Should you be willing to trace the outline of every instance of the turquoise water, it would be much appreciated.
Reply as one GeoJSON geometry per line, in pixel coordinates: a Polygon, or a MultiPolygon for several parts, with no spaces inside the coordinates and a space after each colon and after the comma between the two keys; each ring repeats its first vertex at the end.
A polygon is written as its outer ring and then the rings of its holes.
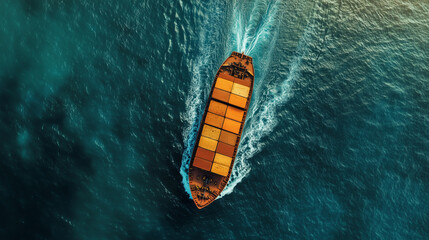
{"type": "Polygon", "coordinates": [[[376,239],[429,239],[429,1],[366,1],[334,0],[236,1],[101,1],[5,0],[0,3],[0,132],[2,141],[0,155],[0,239],[376,239]],[[219,199],[203,210],[197,210],[190,198],[186,174],[196,132],[214,76],[219,66],[232,51],[242,51],[254,58],[256,82],[250,109],[231,180],[219,199]]]}

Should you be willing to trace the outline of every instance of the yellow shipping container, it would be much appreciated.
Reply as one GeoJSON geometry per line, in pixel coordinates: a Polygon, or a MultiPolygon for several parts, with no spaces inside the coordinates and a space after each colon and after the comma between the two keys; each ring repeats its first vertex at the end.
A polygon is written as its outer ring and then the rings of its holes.
{"type": "Polygon", "coordinates": [[[245,86],[237,83],[233,83],[232,91],[230,91],[234,94],[247,98],[249,94],[250,88],[246,86],[245,86]]]}
{"type": "Polygon", "coordinates": [[[226,117],[240,122],[242,121],[244,115],[244,111],[230,106],[228,106],[226,113],[226,117]]]}
{"type": "Polygon", "coordinates": [[[217,153],[216,154],[214,160],[215,163],[221,164],[228,167],[230,166],[232,159],[233,158],[217,153]]]}
{"type": "Polygon", "coordinates": [[[231,91],[233,85],[233,82],[231,81],[229,81],[225,79],[218,77],[216,82],[215,87],[226,91],[228,92],[232,92],[231,91]]]}
{"type": "Polygon", "coordinates": [[[229,103],[236,106],[243,108],[245,108],[247,102],[247,98],[242,97],[234,94],[231,94],[229,99],[229,103]]]}
{"type": "Polygon", "coordinates": [[[211,126],[204,124],[202,132],[202,136],[204,136],[213,139],[218,140],[220,135],[221,130],[211,126]]]}
{"type": "Polygon", "coordinates": [[[236,134],[238,134],[240,130],[241,123],[235,121],[230,119],[226,118],[223,124],[223,125],[222,129],[224,129],[228,131],[232,132],[236,134]]]}
{"type": "Polygon", "coordinates": [[[229,167],[227,167],[223,165],[217,163],[213,163],[211,170],[211,172],[218,174],[225,177],[226,176],[227,176],[229,171],[229,167]]]}
{"type": "Polygon", "coordinates": [[[209,150],[214,151],[216,150],[217,143],[218,141],[202,136],[201,137],[198,146],[209,150]]]}

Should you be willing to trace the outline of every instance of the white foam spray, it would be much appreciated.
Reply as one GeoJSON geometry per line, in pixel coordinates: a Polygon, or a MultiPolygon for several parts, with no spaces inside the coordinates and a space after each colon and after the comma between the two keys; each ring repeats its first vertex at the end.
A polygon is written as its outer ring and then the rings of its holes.
{"type": "MultiPolygon", "coordinates": [[[[248,113],[245,127],[230,179],[226,187],[218,198],[220,198],[233,192],[234,188],[247,176],[251,170],[250,159],[263,148],[262,138],[272,132],[277,123],[276,114],[278,107],[286,103],[290,97],[293,84],[299,76],[302,59],[308,52],[308,42],[312,39],[313,22],[309,23],[298,45],[297,51],[287,74],[277,74],[274,78],[285,79],[278,85],[267,89],[264,84],[271,60],[274,48],[278,35],[278,10],[280,6],[277,1],[266,3],[254,3],[251,16],[247,22],[240,12],[241,6],[235,1],[233,13],[235,22],[231,35],[231,50],[237,50],[258,59],[257,75],[252,98],[252,105],[248,113]],[[255,13],[264,10],[263,16],[258,18],[255,13]]],[[[193,73],[192,84],[187,102],[188,110],[184,115],[189,127],[184,131],[185,147],[180,171],[183,177],[183,184],[186,191],[191,196],[188,181],[188,172],[190,160],[196,137],[203,108],[201,71],[211,56],[207,54],[197,60],[197,65],[192,69],[193,73]]]]}
{"type": "MultiPolygon", "coordinates": [[[[294,83],[299,77],[302,59],[308,55],[309,51],[309,42],[314,38],[314,23],[312,20],[305,30],[303,36],[299,42],[295,56],[290,65],[288,75],[282,74],[275,76],[275,78],[285,79],[276,86],[262,91],[262,83],[264,83],[268,65],[271,59],[272,48],[263,52],[268,54],[264,56],[255,56],[262,58],[263,64],[260,64],[266,68],[261,69],[261,81],[257,82],[255,89],[257,95],[253,100],[252,108],[249,110],[245,128],[237,154],[232,174],[227,186],[218,198],[220,198],[233,192],[235,186],[239,183],[249,174],[251,167],[248,160],[253,157],[256,153],[260,152],[264,145],[260,140],[272,132],[278,122],[276,115],[278,107],[284,105],[292,95],[292,87],[294,83]]],[[[273,39],[269,39],[270,34],[272,27],[269,23],[275,23],[275,17],[268,14],[267,21],[262,24],[263,27],[258,31],[245,52],[249,54],[261,47],[273,46],[272,41],[278,37],[275,34],[273,39]]]]}
{"type": "Polygon", "coordinates": [[[185,140],[185,149],[182,156],[182,162],[180,170],[180,174],[182,175],[182,182],[186,192],[188,193],[191,199],[191,193],[188,181],[188,171],[190,162],[192,155],[192,151],[194,147],[195,141],[197,134],[202,113],[201,111],[202,99],[202,84],[200,74],[201,64],[198,64],[193,67],[193,76],[191,82],[191,89],[189,90],[188,97],[186,100],[187,112],[180,117],[186,121],[188,127],[183,131],[183,137],[185,140]]]}
{"type": "MultiPolygon", "coordinates": [[[[204,29],[200,32],[199,41],[200,49],[204,49],[204,54],[200,54],[195,61],[191,61],[188,65],[190,66],[190,72],[192,72],[192,78],[189,91],[187,95],[186,104],[187,109],[185,113],[181,114],[181,119],[186,123],[186,127],[182,133],[185,140],[184,145],[184,151],[182,155],[182,161],[180,169],[180,173],[182,176],[182,182],[185,190],[191,199],[192,197],[189,185],[189,179],[188,174],[189,166],[201,119],[204,108],[204,104],[206,100],[204,96],[204,91],[208,92],[211,82],[205,81],[205,74],[215,67],[210,65],[210,60],[214,57],[213,41],[217,40],[213,37],[205,37],[211,33],[210,29],[204,29]]],[[[204,25],[210,25],[209,19],[206,19],[204,25]]],[[[211,7],[216,8],[214,2],[211,7]]]]}

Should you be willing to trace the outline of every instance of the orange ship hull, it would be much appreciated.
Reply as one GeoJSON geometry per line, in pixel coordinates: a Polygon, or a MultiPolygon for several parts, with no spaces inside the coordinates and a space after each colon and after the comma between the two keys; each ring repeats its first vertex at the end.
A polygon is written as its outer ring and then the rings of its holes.
{"type": "Polygon", "coordinates": [[[196,206],[200,209],[205,207],[214,201],[224,189],[228,182],[233,168],[236,155],[243,129],[252,94],[254,82],[254,69],[251,57],[236,52],[232,52],[231,56],[226,59],[219,69],[214,80],[198,133],[190,164],[189,173],[189,183],[193,200],[196,206]]]}

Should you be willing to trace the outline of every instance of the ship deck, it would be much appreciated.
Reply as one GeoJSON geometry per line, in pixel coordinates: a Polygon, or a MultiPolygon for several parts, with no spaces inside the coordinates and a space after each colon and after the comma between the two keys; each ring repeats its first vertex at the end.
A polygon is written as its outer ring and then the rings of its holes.
{"type": "Polygon", "coordinates": [[[251,57],[235,52],[233,52],[220,67],[215,77],[200,126],[191,160],[189,171],[189,183],[193,199],[196,206],[201,209],[214,201],[227,185],[233,168],[236,155],[250,102],[253,89],[254,77],[254,69],[251,57]]]}

